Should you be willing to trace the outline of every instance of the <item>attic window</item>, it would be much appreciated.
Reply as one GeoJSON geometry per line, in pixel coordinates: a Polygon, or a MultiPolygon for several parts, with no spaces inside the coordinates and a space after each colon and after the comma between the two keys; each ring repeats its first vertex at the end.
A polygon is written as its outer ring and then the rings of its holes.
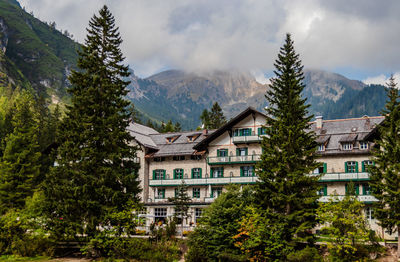
{"type": "Polygon", "coordinates": [[[361,141],[359,147],[359,149],[364,150],[368,149],[368,142],[366,141],[361,141]]]}
{"type": "Polygon", "coordinates": [[[197,135],[193,135],[187,136],[188,142],[192,142],[196,140],[200,135],[201,134],[195,134],[197,135]]]}
{"type": "Polygon", "coordinates": [[[325,151],[325,145],[323,144],[319,144],[318,147],[318,149],[316,150],[321,151],[325,151]]]}
{"type": "Polygon", "coordinates": [[[167,143],[171,144],[169,143],[173,143],[176,139],[177,141],[177,138],[179,138],[179,136],[170,136],[172,137],[168,137],[166,138],[167,142],[167,143]]]}
{"type": "Polygon", "coordinates": [[[343,143],[342,146],[342,150],[352,150],[353,148],[353,144],[351,143],[343,143]]]}

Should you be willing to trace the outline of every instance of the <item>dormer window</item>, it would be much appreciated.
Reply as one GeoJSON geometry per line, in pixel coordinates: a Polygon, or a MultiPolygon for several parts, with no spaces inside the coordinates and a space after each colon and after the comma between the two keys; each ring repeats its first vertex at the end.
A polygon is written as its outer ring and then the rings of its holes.
{"type": "Polygon", "coordinates": [[[368,142],[366,141],[361,141],[359,147],[360,150],[367,150],[368,148],[368,142]]]}
{"type": "Polygon", "coordinates": [[[325,145],[323,144],[319,144],[318,147],[317,151],[322,152],[320,151],[325,151],[325,145]]]}
{"type": "Polygon", "coordinates": [[[190,142],[194,142],[200,135],[201,134],[197,134],[193,135],[187,136],[187,141],[190,142]]]}
{"type": "Polygon", "coordinates": [[[352,150],[353,148],[353,144],[351,143],[343,143],[342,146],[342,150],[352,150]]]}
{"type": "Polygon", "coordinates": [[[174,136],[168,137],[166,139],[168,144],[171,144],[172,143],[179,138],[179,134],[178,136],[174,136]]]}

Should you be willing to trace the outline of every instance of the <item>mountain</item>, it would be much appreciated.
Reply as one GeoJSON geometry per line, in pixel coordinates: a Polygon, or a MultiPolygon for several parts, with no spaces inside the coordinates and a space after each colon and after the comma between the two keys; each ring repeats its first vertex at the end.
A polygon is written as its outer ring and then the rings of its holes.
{"type": "MultiPolygon", "coordinates": [[[[143,79],[139,78],[132,73],[129,97],[134,103],[137,109],[148,118],[158,121],[165,121],[170,119],[174,122],[179,121],[185,129],[193,129],[200,124],[199,116],[205,108],[209,109],[216,100],[221,106],[228,119],[234,116],[250,105],[261,111],[267,105],[264,95],[269,86],[258,83],[250,73],[235,71],[217,71],[199,74],[175,70],[168,70],[143,79]]],[[[367,115],[378,115],[385,103],[386,96],[384,86],[374,85],[369,86],[357,80],[351,80],[341,75],[320,70],[305,70],[304,81],[305,85],[304,96],[311,105],[310,112],[316,115],[321,115],[326,119],[356,117],[367,115]]]]}
{"type": "Polygon", "coordinates": [[[71,69],[76,68],[75,66],[78,56],[76,52],[80,45],[62,33],[55,28],[55,23],[47,24],[37,19],[23,10],[17,1],[13,0],[0,0],[0,91],[8,87],[14,89],[18,87],[31,89],[36,93],[42,94],[53,100],[63,100],[68,101],[68,96],[66,96],[67,77],[71,69]]]}

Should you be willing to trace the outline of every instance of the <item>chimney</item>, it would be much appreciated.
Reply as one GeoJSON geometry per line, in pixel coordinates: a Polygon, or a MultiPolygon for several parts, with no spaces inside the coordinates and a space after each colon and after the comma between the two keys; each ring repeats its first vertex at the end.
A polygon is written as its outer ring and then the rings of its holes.
{"type": "Polygon", "coordinates": [[[322,129],[322,125],[323,117],[321,116],[316,116],[316,128],[320,129],[321,127],[322,129]]]}

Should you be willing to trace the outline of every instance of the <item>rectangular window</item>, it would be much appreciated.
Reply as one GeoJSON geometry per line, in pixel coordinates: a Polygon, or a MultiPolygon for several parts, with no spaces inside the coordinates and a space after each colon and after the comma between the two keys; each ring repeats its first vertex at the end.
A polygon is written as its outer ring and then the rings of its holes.
{"type": "Polygon", "coordinates": [[[154,211],[155,218],[155,222],[163,222],[163,224],[166,220],[167,214],[167,208],[155,208],[154,211]]]}
{"type": "Polygon", "coordinates": [[[322,174],[327,173],[327,165],[326,163],[322,163],[322,165],[314,170],[313,173],[316,174],[322,174]]]}
{"type": "Polygon", "coordinates": [[[203,213],[203,209],[201,208],[195,208],[195,221],[197,224],[197,220],[201,218],[203,213]]]}
{"type": "Polygon", "coordinates": [[[209,177],[214,178],[218,178],[223,177],[223,167],[213,167],[215,168],[211,168],[211,174],[210,174],[211,176],[209,177]]]}
{"type": "Polygon", "coordinates": [[[371,189],[369,185],[368,184],[364,184],[362,185],[363,189],[363,195],[371,195],[371,189]]]}
{"type": "Polygon", "coordinates": [[[252,166],[242,166],[241,169],[241,176],[244,177],[249,177],[254,176],[254,167],[252,166]]]}
{"type": "Polygon", "coordinates": [[[369,167],[374,165],[374,162],[371,160],[366,160],[362,161],[362,172],[369,172],[369,167]]]}
{"type": "Polygon", "coordinates": [[[342,146],[342,150],[352,150],[353,148],[353,144],[351,143],[343,143],[342,146]]]}
{"type": "Polygon", "coordinates": [[[156,199],[164,199],[165,197],[165,188],[158,188],[157,190],[156,199]]]}
{"type": "Polygon", "coordinates": [[[155,169],[157,170],[153,170],[153,180],[161,180],[165,179],[165,170],[161,169],[155,169]]]}
{"type": "Polygon", "coordinates": [[[194,179],[198,179],[202,177],[202,169],[200,168],[192,168],[192,178],[194,179]]]}
{"type": "Polygon", "coordinates": [[[218,149],[217,152],[217,156],[220,157],[227,157],[228,155],[228,149],[218,149]]]}
{"type": "Polygon", "coordinates": [[[265,127],[261,127],[259,128],[258,129],[258,135],[265,135],[266,133],[266,128],[265,127]]]}
{"type": "Polygon", "coordinates": [[[200,198],[200,188],[193,188],[193,198],[200,198]]]}
{"type": "Polygon", "coordinates": [[[327,185],[323,185],[317,193],[319,196],[327,196],[327,185]]]}
{"type": "Polygon", "coordinates": [[[366,219],[370,220],[374,219],[374,212],[372,208],[373,207],[366,207],[365,209],[365,213],[366,219]]]}
{"type": "Polygon", "coordinates": [[[201,160],[202,158],[202,156],[200,155],[191,155],[191,160],[201,160]]]}
{"type": "Polygon", "coordinates": [[[237,136],[251,136],[252,134],[252,129],[250,128],[243,128],[239,129],[235,129],[234,132],[234,134],[232,135],[237,136]]]}
{"type": "Polygon", "coordinates": [[[182,169],[174,169],[174,179],[183,179],[184,177],[184,170],[182,169]]]}
{"type": "Polygon", "coordinates": [[[155,157],[154,160],[156,162],[160,162],[165,161],[165,157],[155,157]]]}
{"type": "Polygon", "coordinates": [[[248,152],[248,148],[237,148],[236,151],[237,156],[247,156],[248,152]]]}
{"type": "Polygon", "coordinates": [[[181,161],[185,160],[185,156],[173,156],[173,160],[176,161],[181,161]]]}
{"type": "Polygon", "coordinates": [[[323,144],[319,144],[318,147],[318,149],[316,150],[321,151],[325,151],[325,145],[323,144]]]}
{"type": "Polygon", "coordinates": [[[354,161],[349,161],[345,163],[345,172],[348,173],[357,173],[358,171],[358,162],[354,161]]]}
{"type": "Polygon", "coordinates": [[[216,198],[220,195],[222,194],[222,187],[215,187],[211,189],[211,198],[216,198]]]}
{"type": "Polygon", "coordinates": [[[366,141],[361,141],[359,147],[359,149],[364,150],[368,149],[368,142],[366,141]]]}

